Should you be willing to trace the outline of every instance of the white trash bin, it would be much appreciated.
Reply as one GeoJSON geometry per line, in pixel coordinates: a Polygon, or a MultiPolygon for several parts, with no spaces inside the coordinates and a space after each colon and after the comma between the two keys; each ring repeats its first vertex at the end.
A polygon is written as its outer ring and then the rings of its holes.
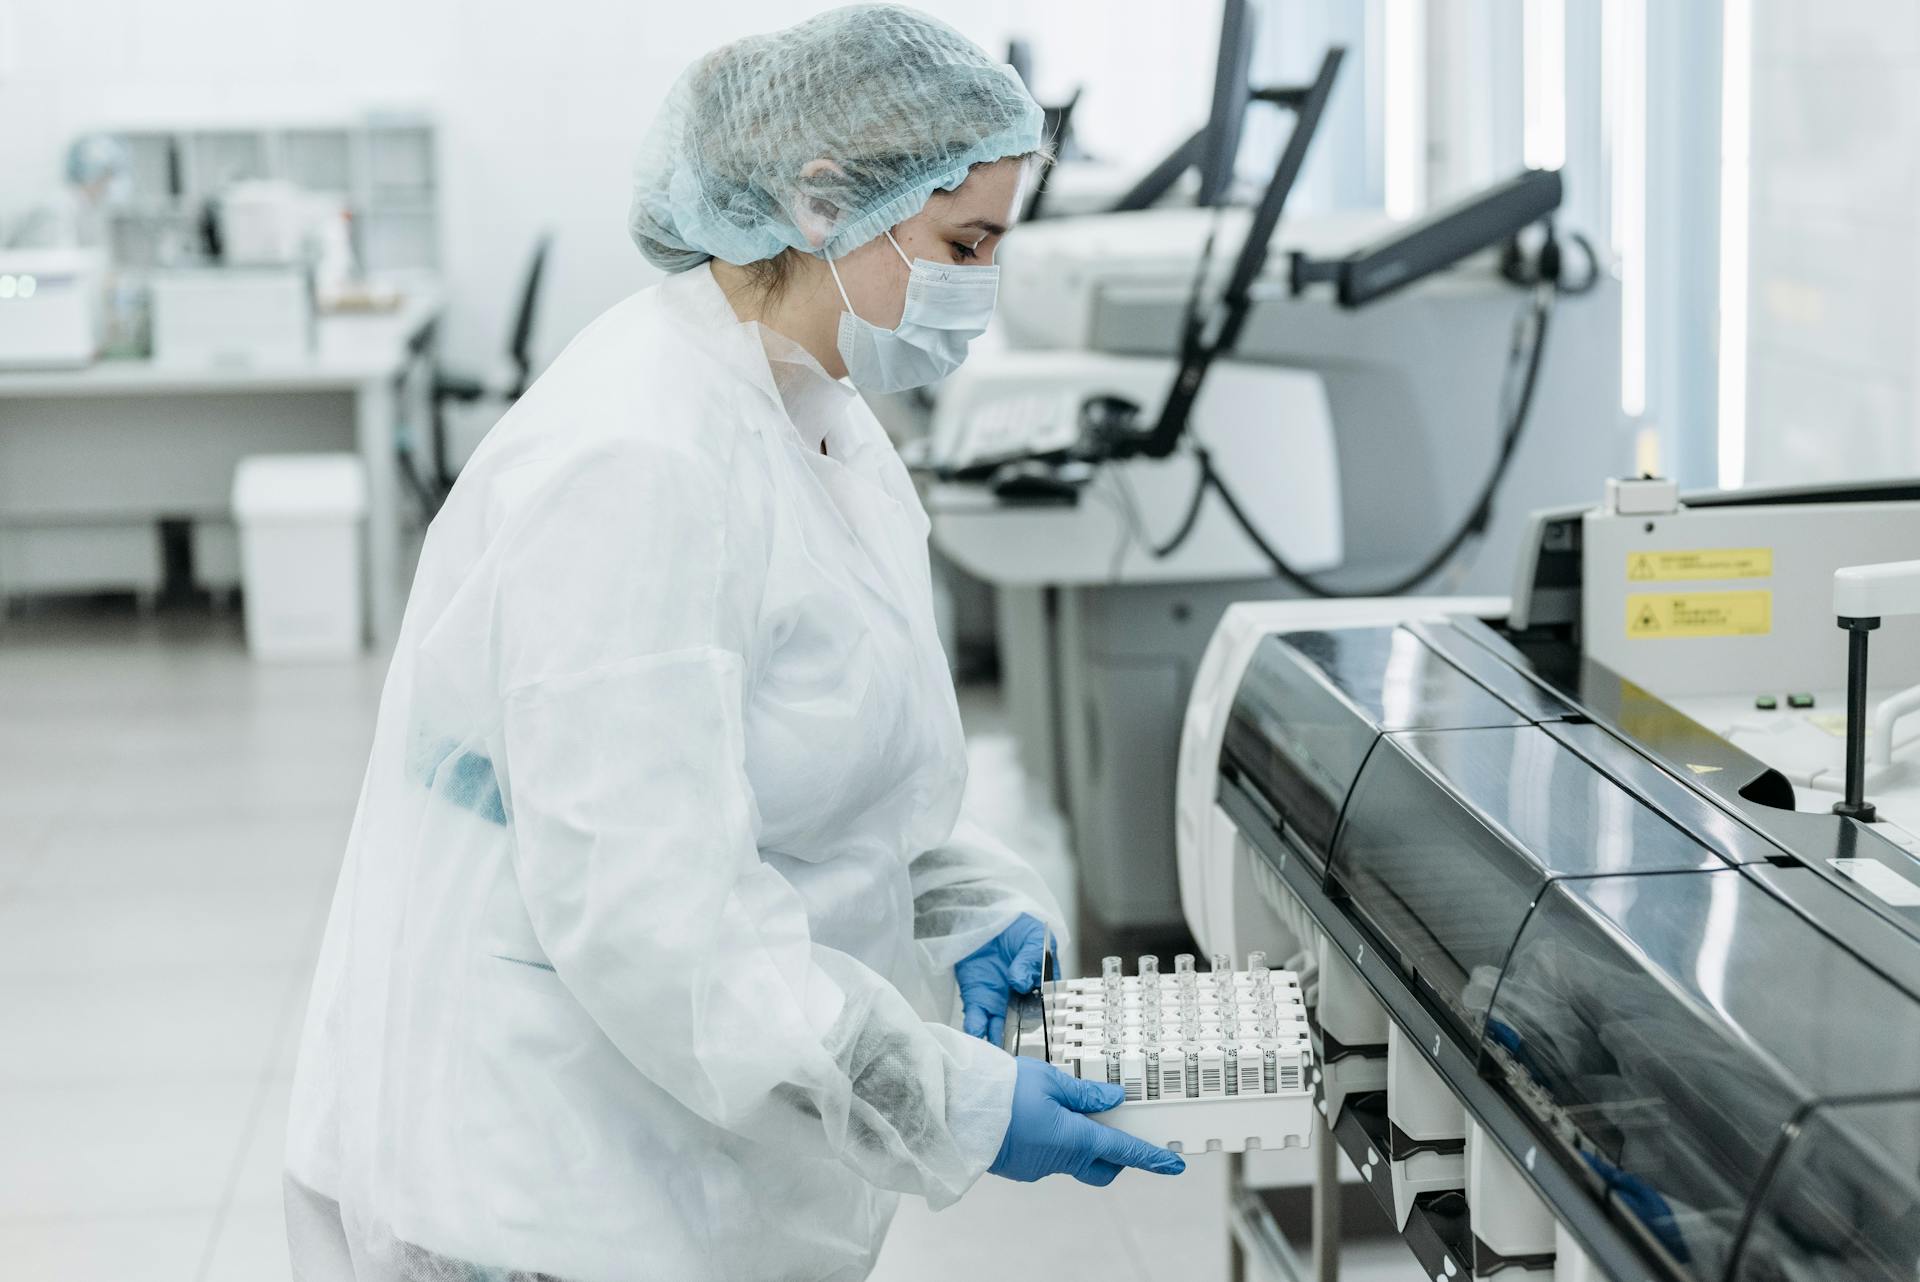
{"type": "Polygon", "coordinates": [[[353,453],[259,455],[242,460],[235,472],[232,506],[240,537],[246,635],[250,652],[259,660],[351,659],[360,653],[363,641],[362,527],[367,508],[367,484],[361,460],[353,453]]]}

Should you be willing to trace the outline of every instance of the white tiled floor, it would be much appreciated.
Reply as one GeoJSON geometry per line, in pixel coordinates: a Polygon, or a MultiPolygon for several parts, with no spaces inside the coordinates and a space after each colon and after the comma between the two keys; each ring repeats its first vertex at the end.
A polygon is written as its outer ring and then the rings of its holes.
{"type": "Polygon", "coordinates": [[[247,661],[232,623],[169,625],[102,617],[0,625],[0,1030],[0,1277],[66,1282],[286,1278],[277,1180],[291,1044],[366,751],[381,665],[273,670],[247,661]]]}
{"type": "MultiPolygon", "coordinates": [[[[164,625],[110,617],[0,624],[0,1278],[53,1282],[269,1282],[288,1277],[278,1182],[291,1062],[310,969],[357,791],[382,675],[382,664],[271,669],[247,661],[232,621],[164,625]]],[[[1129,1174],[1105,1191],[1054,1180],[1027,1187],[987,1178],[958,1205],[937,1215],[909,1198],[874,1275],[885,1282],[976,1278],[997,1268],[1053,1267],[1054,1276],[1136,1279],[1224,1277],[1224,1165],[1214,1157],[1172,1180],[1129,1174]]],[[[991,696],[968,695],[976,814],[1035,860],[1067,904],[1073,887],[1058,823],[1023,784],[991,696]]]]}

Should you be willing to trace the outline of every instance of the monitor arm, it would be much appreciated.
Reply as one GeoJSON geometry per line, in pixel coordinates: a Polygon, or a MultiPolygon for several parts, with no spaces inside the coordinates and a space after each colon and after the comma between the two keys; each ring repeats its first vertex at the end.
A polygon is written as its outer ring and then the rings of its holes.
{"type": "MultiPolygon", "coordinates": [[[[1114,396],[1094,398],[1082,409],[1083,456],[1101,461],[1140,456],[1163,459],[1174,452],[1210,366],[1219,355],[1232,350],[1251,310],[1253,286],[1265,267],[1274,234],[1322,116],[1345,54],[1344,47],[1329,48],[1314,79],[1307,85],[1264,90],[1257,96],[1294,110],[1295,124],[1255,214],[1222,296],[1206,309],[1198,305],[1199,280],[1183,331],[1179,369],[1155,425],[1145,431],[1136,425],[1140,406],[1114,396]]],[[[1197,271],[1205,275],[1204,258],[1197,271]]]]}

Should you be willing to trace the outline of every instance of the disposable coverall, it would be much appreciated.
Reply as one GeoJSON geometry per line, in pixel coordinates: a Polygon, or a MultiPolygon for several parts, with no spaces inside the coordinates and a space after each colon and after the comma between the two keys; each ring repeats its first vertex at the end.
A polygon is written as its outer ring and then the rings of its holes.
{"type": "Polygon", "coordinates": [[[946,1206],[989,1166],[1008,1126],[1013,1060],[950,1026],[953,964],[1026,910],[1060,926],[1058,909],[1026,864],[957,818],[965,773],[961,726],[931,610],[924,514],[899,459],[862,401],[786,338],[736,318],[705,265],[623,301],[585,330],[486,439],[430,530],[381,704],[375,741],[318,968],[294,1088],[286,1170],[295,1276],[311,1280],[860,1278],[870,1269],[900,1191],[946,1206]]]}

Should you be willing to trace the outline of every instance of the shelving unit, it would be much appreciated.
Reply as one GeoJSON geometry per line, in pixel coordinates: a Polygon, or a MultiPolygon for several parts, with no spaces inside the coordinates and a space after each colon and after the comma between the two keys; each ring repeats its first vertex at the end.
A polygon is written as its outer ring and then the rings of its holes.
{"type": "Polygon", "coordinates": [[[119,133],[132,155],[132,193],[114,216],[115,261],[130,270],[200,262],[198,223],[209,203],[235,181],[281,178],[310,191],[338,194],[351,214],[358,260],[369,275],[433,272],[439,268],[439,194],[437,133],[431,118],[413,113],[370,113],[356,120],[243,127],[140,128],[119,133]]]}

